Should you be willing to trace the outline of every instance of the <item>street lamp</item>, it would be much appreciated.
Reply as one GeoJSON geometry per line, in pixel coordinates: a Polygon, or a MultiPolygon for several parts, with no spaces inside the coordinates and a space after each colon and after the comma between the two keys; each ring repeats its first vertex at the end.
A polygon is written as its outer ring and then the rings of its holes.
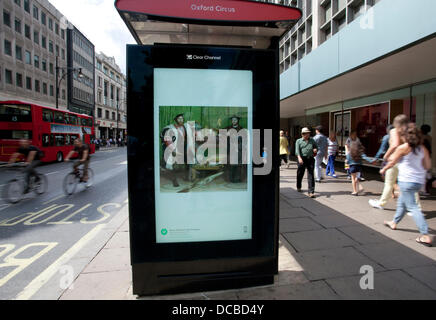
{"type": "Polygon", "coordinates": [[[59,97],[60,85],[63,79],[68,75],[73,72],[78,72],[78,76],[79,78],[83,78],[84,76],[82,72],[82,68],[63,67],[59,67],[58,62],[58,56],[56,56],[56,68],[55,66],[56,72],[56,109],[58,109],[58,103],[59,97]],[[59,78],[59,70],[62,70],[62,75],[60,79],[59,78]]]}

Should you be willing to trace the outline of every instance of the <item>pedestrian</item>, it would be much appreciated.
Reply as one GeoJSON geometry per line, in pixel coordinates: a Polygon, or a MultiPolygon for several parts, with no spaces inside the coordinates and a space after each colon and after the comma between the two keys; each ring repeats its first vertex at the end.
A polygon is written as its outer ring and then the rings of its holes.
{"type": "Polygon", "coordinates": [[[289,152],[288,147],[289,145],[287,137],[285,135],[283,130],[281,130],[280,133],[280,155],[279,159],[280,163],[280,167],[282,164],[282,162],[283,160],[289,169],[288,156],[289,152]]]}
{"type": "MultiPolygon", "coordinates": [[[[384,186],[382,194],[380,199],[370,199],[368,204],[374,208],[380,209],[384,209],[384,207],[388,202],[391,197],[393,197],[394,193],[395,185],[397,181],[398,173],[398,167],[394,165],[383,171],[384,173],[384,186]]],[[[385,164],[388,162],[389,158],[394,152],[397,147],[401,144],[401,135],[404,131],[409,121],[407,116],[403,114],[395,116],[393,123],[393,128],[389,132],[389,147],[383,157],[383,160],[385,164]]]]}
{"type": "Polygon", "coordinates": [[[330,176],[336,178],[338,177],[335,173],[335,166],[334,168],[335,163],[335,159],[337,154],[338,147],[338,143],[336,139],[336,135],[334,131],[331,131],[328,140],[328,161],[326,169],[326,176],[330,176]]]}
{"type": "Polygon", "coordinates": [[[425,182],[426,173],[431,167],[431,161],[429,152],[422,143],[421,134],[414,123],[409,123],[405,133],[402,138],[402,143],[398,146],[387,164],[380,172],[382,174],[396,165],[398,166],[398,182],[400,189],[400,195],[397,202],[397,208],[393,221],[384,221],[384,224],[393,230],[396,230],[397,226],[407,212],[412,213],[413,218],[419,230],[420,235],[415,241],[426,246],[432,246],[432,240],[428,234],[428,226],[420,208],[416,200],[416,194],[425,182]]]}
{"type": "MultiPolygon", "coordinates": [[[[357,136],[357,131],[355,130],[351,130],[350,134],[345,143],[345,154],[346,156],[349,154],[350,150],[351,143],[356,142],[360,142],[360,140],[357,136]]],[[[350,172],[349,165],[346,160],[345,163],[345,164],[347,172],[347,177],[350,181],[351,177],[351,173],[350,172]]],[[[362,181],[360,172],[359,172],[357,176],[358,176],[358,179],[362,181]]]]}
{"type": "MultiPolygon", "coordinates": [[[[422,142],[428,151],[431,159],[432,156],[432,137],[428,134],[431,130],[430,126],[426,124],[425,124],[421,126],[422,142]]],[[[422,195],[426,196],[430,195],[430,191],[432,182],[434,181],[433,178],[431,170],[428,170],[426,177],[426,183],[421,192],[422,195]]]]}
{"type": "Polygon", "coordinates": [[[311,131],[306,127],[302,129],[302,138],[298,139],[295,145],[296,147],[295,152],[298,159],[297,180],[297,191],[301,192],[302,185],[302,181],[304,174],[307,168],[308,192],[309,197],[314,198],[315,185],[314,172],[315,159],[314,158],[318,150],[318,147],[314,139],[310,137],[311,131]]]}
{"type": "Polygon", "coordinates": [[[386,128],[386,134],[383,136],[380,147],[375,156],[373,157],[377,160],[382,160],[383,158],[383,157],[389,148],[389,144],[390,132],[393,128],[393,125],[389,124],[386,128]]]}
{"type": "Polygon", "coordinates": [[[324,136],[323,131],[323,127],[320,125],[315,128],[316,134],[313,139],[314,139],[318,147],[318,151],[315,157],[315,176],[316,182],[321,182],[322,178],[323,180],[322,173],[322,169],[321,165],[323,161],[323,159],[327,157],[328,139],[324,136]]]}
{"type": "Polygon", "coordinates": [[[360,141],[355,141],[350,144],[349,153],[346,155],[349,166],[349,171],[351,176],[353,191],[351,194],[358,197],[359,192],[363,192],[363,188],[358,177],[358,173],[362,172],[362,160],[365,160],[371,163],[375,161],[375,160],[368,157],[364,152],[364,148],[360,141]]]}

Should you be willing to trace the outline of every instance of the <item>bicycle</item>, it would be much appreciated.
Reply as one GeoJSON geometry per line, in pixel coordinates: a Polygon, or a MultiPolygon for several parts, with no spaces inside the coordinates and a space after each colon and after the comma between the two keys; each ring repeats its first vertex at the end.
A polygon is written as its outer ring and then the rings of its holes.
{"type": "Polygon", "coordinates": [[[73,171],[67,174],[63,182],[63,188],[66,195],[70,195],[74,193],[78,184],[84,184],[85,188],[89,188],[93,185],[93,181],[94,175],[92,168],[88,168],[88,179],[86,182],[81,180],[83,176],[83,168],[79,168],[77,172],[73,171]]]}
{"type": "Polygon", "coordinates": [[[8,166],[8,169],[19,172],[16,177],[8,181],[3,190],[3,198],[7,201],[14,204],[19,202],[23,197],[26,193],[34,192],[38,195],[42,195],[47,191],[48,185],[47,179],[45,175],[40,173],[32,174],[29,179],[28,192],[24,193],[25,185],[26,186],[24,169],[27,166],[20,164],[16,164],[14,165],[8,166]]]}

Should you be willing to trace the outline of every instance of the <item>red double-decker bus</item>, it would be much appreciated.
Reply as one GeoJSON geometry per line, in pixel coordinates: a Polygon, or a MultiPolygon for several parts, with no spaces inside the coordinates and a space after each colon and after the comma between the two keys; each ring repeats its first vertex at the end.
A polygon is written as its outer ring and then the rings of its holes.
{"type": "Polygon", "coordinates": [[[29,139],[36,146],[44,152],[43,162],[63,161],[65,157],[73,148],[73,141],[79,137],[90,146],[90,153],[95,153],[95,145],[91,143],[94,139],[95,133],[93,118],[90,116],[27,103],[19,101],[0,101],[0,161],[6,162],[17,149],[21,139],[29,139]]]}

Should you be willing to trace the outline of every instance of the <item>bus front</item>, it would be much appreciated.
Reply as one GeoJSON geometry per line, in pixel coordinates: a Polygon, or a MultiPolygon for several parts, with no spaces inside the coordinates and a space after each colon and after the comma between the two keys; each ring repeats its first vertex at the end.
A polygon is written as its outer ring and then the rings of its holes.
{"type": "Polygon", "coordinates": [[[15,153],[18,148],[20,140],[24,139],[33,140],[32,108],[30,104],[23,103],[18,101],[0,101],[0,162],[7,162],[13,153],[15,153]]]}

